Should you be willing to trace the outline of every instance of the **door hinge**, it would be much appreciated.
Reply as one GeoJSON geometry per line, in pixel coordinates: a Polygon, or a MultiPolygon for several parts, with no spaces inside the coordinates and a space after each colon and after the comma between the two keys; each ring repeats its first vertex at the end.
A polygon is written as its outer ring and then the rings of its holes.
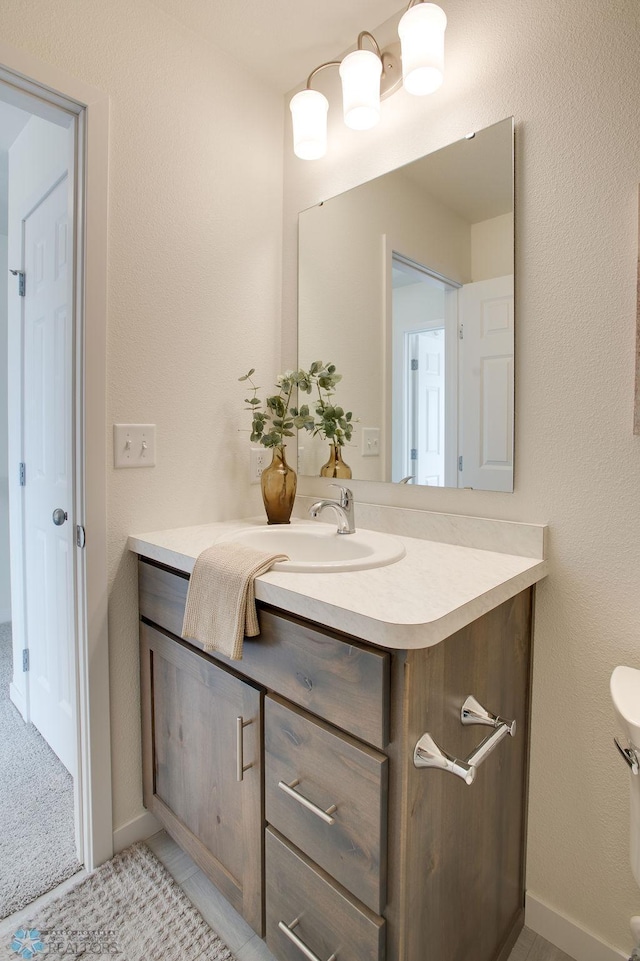
{"type": "Polygon", "coordinates": [[[411,365],[410,370],[415,371],[419,369],[419,363],[418,359],[411,359],[411,365]]]}
{"type": "Polygon", "coordinates": [[[19,486],[23,487],[26,486],[26,466],[24,462],[19,463],[19,486]]]}
{"type": "Polygon", "coordinates": [[[22,668],[23,672],[29,672],[29,649],[24,648],[22,654],[22,668]]]}
{"type": "Polygon", "coordinates": [[[463,457],[461,454],[458,459],[458,469],[461,473],[463,470],[463,457]]]}
{"type": "Polygon", "coordinates": [[[459,339],[462,340],[463,340],[464,336],[464,326],[461,324],[459,328],[459,339]]]}
{"type": "Polygon", "coordinates": [[[80,525],[76,525],[76,546],[79,548],[84,548],[86,543],[86,537],[85,530],[84,526],[80,525]]]}
{"type": "Polygon", "coordinates": [[[414,448],[410,450],[410,459],[413,461],[417,460],[417,449],[414,448]]]}
{"type": "Polygon", "coordinates": [[[11,268],[10,273],[18,278],[18,294],[21,298],[26,296],[26,280],[24,271],[16,270],[11,268]]]}

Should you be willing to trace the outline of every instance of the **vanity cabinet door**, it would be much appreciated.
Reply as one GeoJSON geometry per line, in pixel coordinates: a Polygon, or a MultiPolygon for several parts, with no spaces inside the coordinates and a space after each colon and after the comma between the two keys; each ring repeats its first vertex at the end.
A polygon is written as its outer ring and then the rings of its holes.
{"type": "Polygon", "coordinates": [[[184,848],[255,931],[263,934],[262,900],[263,810],[261,783],[262,693],[187,645],[143,624],[141,628],[141,688],[142,702],[144,803],[174,838],[184,848]]]}

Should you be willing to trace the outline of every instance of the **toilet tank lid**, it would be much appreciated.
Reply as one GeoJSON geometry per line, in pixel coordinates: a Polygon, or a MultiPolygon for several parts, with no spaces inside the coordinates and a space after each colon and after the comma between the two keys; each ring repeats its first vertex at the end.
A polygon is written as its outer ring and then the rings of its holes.
{"type": "Polygon", "coordinates": [[[640,726],[640,670],[625,666],[617,666],[611,676],[610,687],[612,700],[617,711],[626,721],[633,725],[640,726]]]}

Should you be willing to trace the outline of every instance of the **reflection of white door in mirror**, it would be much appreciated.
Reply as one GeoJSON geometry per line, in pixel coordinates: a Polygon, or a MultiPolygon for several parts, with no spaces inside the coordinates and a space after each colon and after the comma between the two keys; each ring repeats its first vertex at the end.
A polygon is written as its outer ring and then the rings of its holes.
{"type": "Polygon", "coordinates": [[[509,492],[513,491],[513,426],[514,356],[514,315],[513,276],[509,275],[466,285],[459,291],[459,314],[463,335],[460,345],[461,390],[460,395],[460,453],[462,457],[459,486],[509,492]]]}
{"type": "Polygon", "coordinates": [[[428,268],[394,252],[392,260],[392,387],[391,392],[392,454],[391,477],[394,482],[406,482],[434,486],[456,486],[457,482],[457,290],[459,284],[447,281],[432,272],[428,268]]]}

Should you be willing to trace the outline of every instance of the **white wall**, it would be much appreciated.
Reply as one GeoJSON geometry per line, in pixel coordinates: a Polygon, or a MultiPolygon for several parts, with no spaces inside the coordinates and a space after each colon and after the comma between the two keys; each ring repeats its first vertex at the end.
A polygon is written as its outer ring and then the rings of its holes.
{"type": "MultiPolygon", "coordinates": [[[[289,129],[285,138],[284,364],[295,358],[296,224],[298,211],[512,114],[516,122],[516,448],[514,495],[352,483],[357,500],[550,524],[551,572],[537,592],[527,886],[531,893],[608,942],[629,950],[628,917],[640,911],[640,893],[631,876],[628,854],[628,776],[610,741],[614,729],[608,693],[609,674],[619,662],[640,667],[640,438],[632,435],[637,239],[637,185],[640,178],[640,11],[636,0],[604,4],[591,0],[535,0],[525,6],[508,0],[490,0],[474,5],[461,0],[442,0],[448,17],[446,80],[438,94],[418,100],[402,92],[382,104],[382,123],[371,132],[357,133],[342,127],[338,95],[331,89],[330,154],[321,161],[303,162],[292,155],[289,129]]],[[[301,493],[324,491],[321,481],[301,480],[301,493]]],[[[322,90],[335,83],[326,70],[322,90]]]]}
{"type": "Polygon", "coordinates": [[[471,280],[474,282],[512,274],[514,257],[513,243],[514,219],[512,212],[471,225],[471,280]]]}
{"type": "Polygon", "coordinates": [[[281,97],[239,68],[235,62],[144,0],[75,1],[3,0],[3,41],[29,52],[110,95],[110,158],[108,318],[108,417],[104,439],[111,463],[111,423],[140,422],[157,424],[157,467],[144,470],[109,470],[108,487],[110,594],[109,624],[114,824],[117,830],[142,813],[141,786],[136,565],[125,549],[127,534],[252,513],[259,507],[259,489],[247,486],[247,426],[238,377],[254,365],[264,378],[276,373],[279,365],[279,315],[281,282],[282,130],[281,97]]]}

